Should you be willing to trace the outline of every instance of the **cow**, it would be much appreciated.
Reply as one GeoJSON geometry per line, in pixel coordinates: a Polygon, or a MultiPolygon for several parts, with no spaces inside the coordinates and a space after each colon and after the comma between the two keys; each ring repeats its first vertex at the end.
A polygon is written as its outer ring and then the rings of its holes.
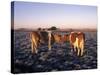
{"type": "Polygon", "coordinates": [[[37,55],[38,51],[37,49],[39,45],[43,43],[47,43],[48,45],[48,49],[51,50],[51,45],[55,43],[55,42],[59,43],[61,39],[61,36],[57,34],[54,34],[50,31],[32,31],[34,32],[30,32],[30,36],[31,44],[32,53],[36,53],[37,55]]]}
{"type": "Polygon", "coordinates": [[[69,36],[69,43],[70,41],[71,49],[72,49],[76,52],[77,50],[77,56],[83,56],[84,49],[85,39],[85,34],[82,32],[71,32],[69,36]]]}
{"type": "Polygon", "coordinates": [[[38,32],[34,31],[35,32],[30,32],[30,34],[31,46],[32,53],[37,53],[37,48],[41,40],[40,39],[40,34],[39,36],[38,32]]]}
{"type": "Polygon", "coordinates": [[[77,52],[77,56],[83,56],[84,47],[85,41],[85,34],[82,32],[71,32],[68,34],[63,35],[62,40],[63,42],[67,42],[67,40],[70,44],[71,48],[71,52],[74,52],[72,51],[77,52]]]}

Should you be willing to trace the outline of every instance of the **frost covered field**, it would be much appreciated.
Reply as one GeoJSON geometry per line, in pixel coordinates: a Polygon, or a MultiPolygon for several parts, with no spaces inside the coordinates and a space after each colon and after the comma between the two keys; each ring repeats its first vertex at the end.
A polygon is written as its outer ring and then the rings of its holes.
{"type": "Polygon", "coordinates": [[[31,44],[29,34],[29,32],[17,31],[15,31],[14,34],[14,50],[13,48],[14,52],[14,73],[25,73],[34,72],[32,73],[37,72],[43,72],[60,71],[74,70],[87,69],[93,69],[97,68],[97,32],[84,32],[85,34],[85,52],[83,57],[77,57],[75,54],[71,53],[70,49],[70,45],[69,42],[63,43],[62,45],[56,44],[56,43],[52,45],[52,51],[48,50],[48,48],[46,44],[42,45],[41,44],[38,48],[38,54],[33,55],[31,52],[31,44]]]}

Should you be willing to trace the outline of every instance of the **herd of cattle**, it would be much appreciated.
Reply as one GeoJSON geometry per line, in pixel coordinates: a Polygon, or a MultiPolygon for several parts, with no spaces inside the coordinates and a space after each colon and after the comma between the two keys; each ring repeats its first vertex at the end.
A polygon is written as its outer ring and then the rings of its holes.
{"type": "Polygon", "coordinates": [[[31,43],[32,53],[35,54],[36,53],[37,55],[38,51],[37,48],[38,48],[40,44],[45,43],[49,44],[48,45],[48,49],[51,50],[52,48],[52,44],[57,43],[62,44],[64,42],[69,42],[71,47],[71,52],[75,51],[74,52],[78,55],[76,56],[83,56],[84,52],[85,37],[85,34],[82,32],[70,32],[69,34],[65,34],[61,35],[60,33],[53,33],[53,32],[49,30],[44,30],[46,31],[34,31],[30,32],[30,37],[31,43]]]}

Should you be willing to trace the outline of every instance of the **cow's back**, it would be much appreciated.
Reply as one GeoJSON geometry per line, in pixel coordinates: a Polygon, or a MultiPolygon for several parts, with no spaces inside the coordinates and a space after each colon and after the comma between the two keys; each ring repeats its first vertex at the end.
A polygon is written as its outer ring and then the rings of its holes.
{"type": "Polygon", "coordinates": [[[85,34],[82,32],[78,32],[78,37],[77,35],[79,46],[81,42],[84,43],[85,39],[85,34]]]}
{"type": "Polygon", "coordinates": [[[30,34],[31,40],[35,40],[37,44],[38,43],[40,42],[40,36],[37,31],[34,31],[30,32],[30,34]]]}
{"type": "Polygon", "coordinates": [[[69,36],[69,39],[70,43],[74,43],[76,41],[77,33],[73,32],[71,32],[69,36]]]}
{"type": "Polygon", "coordinates": [[[81,41],[81,39],[85,39],[85,34],[82,32],[78,32],[78,37],[81,41]]]}

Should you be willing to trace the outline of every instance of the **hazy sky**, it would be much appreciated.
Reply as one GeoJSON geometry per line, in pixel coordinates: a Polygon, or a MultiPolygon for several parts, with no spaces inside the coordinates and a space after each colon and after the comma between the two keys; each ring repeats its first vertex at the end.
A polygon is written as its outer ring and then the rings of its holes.
{"type": "Polygon", "coordinates": [[[49,28],[47,27],[55,26],[59,28],[96,28],[97,26],[97,7],[95,6],[76,5],[60,4],[56,4],[44,3],[22,2],[15,2],[14,5],[14,26],[15,30],[17,28],[30,28],[34,29],[40,27],[49,28]]]}

